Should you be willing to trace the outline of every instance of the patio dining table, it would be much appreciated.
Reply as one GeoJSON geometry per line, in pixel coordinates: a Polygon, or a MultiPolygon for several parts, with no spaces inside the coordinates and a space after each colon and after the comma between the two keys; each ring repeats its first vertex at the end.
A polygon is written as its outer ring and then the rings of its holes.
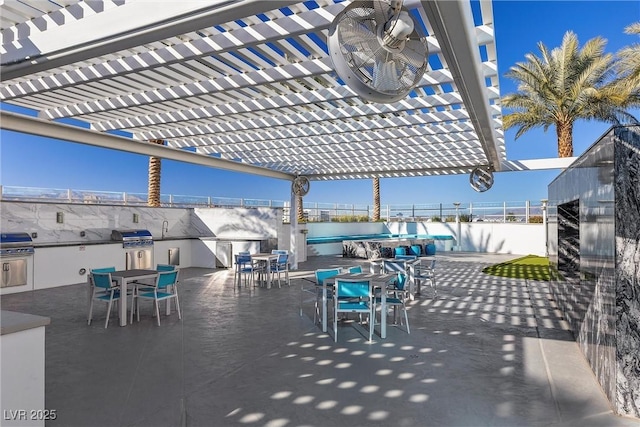
{"type": "Polygon", "coordinates": [[[272,274],[270,266],[272,261],[276,261],[278,258],[278,254],[266,253],[258,253],[256,254],[252,254],[250,255],[252,262],[258,261],[265,267],[263,272],[261,268],[259,271],[259,277],[262,276],[262,281],[266,282],[267,289],[271,289],[272,279],[272,274]]]}
{"type": "Polygon", "coordinates": [[[128,283],[140,280],[150,279],[154,279],[158,276],[158,271],[149,269],[132,269],[130,270],[120,270],[111,273],[111,277],[117,281],[120,287],[120,292],[121,296],[119,304],[119,310],[120,326],[127,326],[127,289],[128,283]]]}
{"type": "MultiPolygon", "coordinates": [[[[385,289],[396,280],[398,274],[386,273],[344,273],[328,278],[323,281],[322,292],[322,331],[327,333],[327,288],[335,286],[336,280],[345,279],[351,279],[369,281],[372,288],[379,288],[384,291],[381,294],[381,309],[382,313],[386,313],[386,294],[385,289]]],[[[381,315],[380,338],[386,339],[386,315],[381,315]]],[[[371,314],[375,317],[375,312],[371,314]]]]}

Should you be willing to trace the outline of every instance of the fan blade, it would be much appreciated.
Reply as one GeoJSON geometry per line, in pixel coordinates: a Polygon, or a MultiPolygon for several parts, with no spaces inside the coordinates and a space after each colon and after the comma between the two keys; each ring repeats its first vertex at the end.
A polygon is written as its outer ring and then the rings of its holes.
{"type": "Polygon", "coordinates": [[[391,6],[389,2],[382,0],[372,1],[375,12],[375,18],[376,22],[380,24],[385,23],[391,18],[392,14],[391,6]]]}
{"type": "Polygon", "coordinates": [[[380,61],[375,64],[373,71],[373,79],[372,84],[375,89],[383,91],[395,91],[398,87],[398,73],[395,61],[380,61]]]}
{"type": "Polygon", "coordinates": [[[415,39],[410,39],[405,43],[405,47],[398,55],[405,61],[412,66],[418,69],[424,66],[427,62],[428,50],[425,44],[421,40],[415,39]]]}
{"type": "Polygon", "coordinates": [[[373,29],[366,23],[371,21],[361,23],[351,20],[347,20],[341,24],[339,30],[340,40],[342,44],[353,45],[357,45],[365,41],[373,40],[377,42],[377,38],[374,27],[373,29]]]}

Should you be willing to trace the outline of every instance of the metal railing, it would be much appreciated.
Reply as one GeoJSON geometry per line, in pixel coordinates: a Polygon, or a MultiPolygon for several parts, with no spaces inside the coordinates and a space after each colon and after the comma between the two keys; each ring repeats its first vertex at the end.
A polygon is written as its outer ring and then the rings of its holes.
{"type": "MultiPolygon", "coordinates": [[[[516,202],[502,202],[460,203],[458,207],[451,203],[387,205],[381,206],[381,217],[387,221],[431,221],[454,222],[457,214],[462,222],[513,222],[517,223],[542,222],[542,202],[518,201],[516,202]]],[[[147,193],[110,192],[104,191],[60,189],[8,186],[0,186],[0,199],[6,201],[24,201],[59,203],[106,204],[113,205],[147,206],[147,193]]],[[[283,221],[288,222],[290,201],[241,198],[229,198],[205,196],[161,195],[161,207],[223,207],[227,208],[240,207],[254,208],[261,207],[283,208],[283,221]]],[[[373,214],[373,205],[304,202],[303,206],[306,222],[368,222],[373,214]]]]}

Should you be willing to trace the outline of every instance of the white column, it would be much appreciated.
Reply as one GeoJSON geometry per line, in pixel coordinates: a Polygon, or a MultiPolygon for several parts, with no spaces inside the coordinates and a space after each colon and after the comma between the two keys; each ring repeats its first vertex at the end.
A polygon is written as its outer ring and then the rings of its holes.
{"type": "Polygon", "coordinates": [[[461,251],[461,241],[462,237],[461,230],[461,225],[459,212],[460,202],[455,202],[454,205],[456,209],[456,215],[455,219],[457,227],[456,244],[455,248],[454,246],[454,251],[461,251]]]}
{"type": "Polygon", "coordinates": [[[547,215],[548,199],[542,199],[541,201],[542,205],[541,210],[542,208],[543,225],[545,232],[545,257],[549,257],[548,246],[548,226],[547,215]]]}
{"type": "Polygon", "coordinates": [[[289,215],[290,219],[290,251],[291,255],[290,268],[293,270],[297,270],[298,266],[297,245],[298,238],[299,234],[299,230],[297,218],[297,199],[295,195],[292,190],[291,194],[290,205],[290,211],[289,215]]]}

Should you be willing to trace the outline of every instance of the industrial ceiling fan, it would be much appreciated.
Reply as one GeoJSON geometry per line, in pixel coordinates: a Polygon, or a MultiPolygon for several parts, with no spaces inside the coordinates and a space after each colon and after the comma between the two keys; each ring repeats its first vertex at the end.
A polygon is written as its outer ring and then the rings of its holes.
{"type": "Polygon", "coordinates": [[[404,7],[402,0],[370,0],[366,1],[354,1],[336,16],[329,29],[328,48],[335,71],[342,80],[363,99],[375,102],[386,103],[395,102],[406,97],[420,81],[428,66],[428,49],[426,38],[418,33],[420,27],[404,7]]]}
{"type": "Polygon", "coordinates": [[[309,192],[310,188],[310,183],[309,179],[305,176],[299,176],[294,177],[296,178],[292,182],[292,191],[294,195],[301,196],[305,196],[309,192]]]}

